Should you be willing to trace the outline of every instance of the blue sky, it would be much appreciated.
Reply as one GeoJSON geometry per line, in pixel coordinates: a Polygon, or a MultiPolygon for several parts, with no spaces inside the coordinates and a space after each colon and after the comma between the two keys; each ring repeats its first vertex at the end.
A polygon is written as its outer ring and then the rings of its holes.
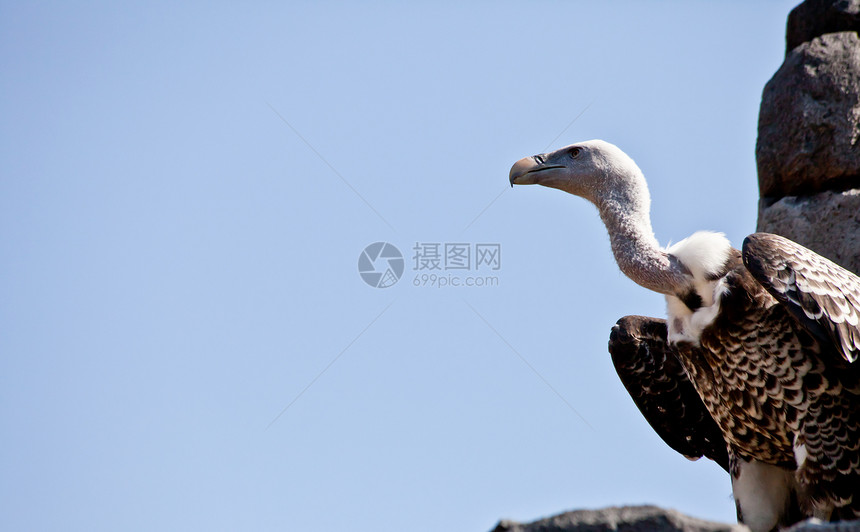
{"type": "Polygon", "coordinates": [[[0,528],[7,530],[489,530],[500,517],[527,520],[570,509],[651,502],[710,519],[734,520],[728,477],[714,463],[688,461],[665,446],[643,420],[618,380],[605,347],[611,325],[624,314],[664,315],[663,301],[620,275],[595,209],[579,198],[539,187],[506,188],[509,167],[519,158],[588,138],[602,138],[620,146],[640,164],[652,188],[654,232],[664,245],[702,229],[723,230],[736,245],[755,228],[757,193],[754,148],[760,92],[783,58],[785,17],[795,2],[600,2],[353,4],[333,3],[2,3],[0,7],[0,258],[0,416],[4,433],[0,465],[0,528]],[[417,244],[499,244],[499,270],[440,271],[463,279],[493,276],[492,287],[421,286],[412,248],[417,244]],[[390,242],[403,252],[405,271],[397,285],[382,289],[367,286],[358,274],[358,255],[372,242],[390,242]]]}

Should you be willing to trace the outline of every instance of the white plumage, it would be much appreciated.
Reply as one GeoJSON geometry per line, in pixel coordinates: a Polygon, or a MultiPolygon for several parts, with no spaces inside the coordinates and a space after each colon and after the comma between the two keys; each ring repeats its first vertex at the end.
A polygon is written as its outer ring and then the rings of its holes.
{"type": "Polygon", "coordinates": [[[692,311],[678,296],[666,294],[669,327],[668,340],[674,342],[686,341],[698,345],[700,336],[705,327],[711,324],[720,311],[720,295],[727,289],[720,273],[729,258],[732,248],[730,243],[723,233],[700,231],[665,249],[668,254],[677,258],[690,272],[692,279],[692,287],[702,300],[701,307],[692,311]]]}

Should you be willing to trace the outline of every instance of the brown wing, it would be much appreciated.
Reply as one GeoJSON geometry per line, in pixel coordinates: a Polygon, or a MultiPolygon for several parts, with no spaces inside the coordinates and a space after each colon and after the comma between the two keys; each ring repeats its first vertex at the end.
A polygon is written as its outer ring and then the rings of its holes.
{"type": "Polygon", "coordinates": [[[855,361],[860,353],[860,277],[812,251],[784,237],[766,233],[755,233],[745,239],[743,245],[743,260],[746,267],[761,285],[782,304],[786,306],[792,315],[821,341],[832,344],[843,357],[850,362],[855,361]]]}
{"type": "Polygon", "coordinates": [[[705,456],[715,461],[728,472],[728,460],[727,447],[718,426],[708,412],[667,340],[667,329],[665,320],[638,316],[628,316],[619,320],[612,330],[609,343],[609,350],[618,375],[644,417],[661,438],[673,449],[691,459],[696,459],[705,456]]]}

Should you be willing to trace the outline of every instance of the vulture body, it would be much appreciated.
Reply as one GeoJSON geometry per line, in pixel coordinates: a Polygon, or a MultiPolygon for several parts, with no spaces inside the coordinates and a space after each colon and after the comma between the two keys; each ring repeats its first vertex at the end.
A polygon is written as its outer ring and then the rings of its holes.
{"type": "Polygon", "coordinates": [[[540,184],[581,196],[595,204],[609,232],[613,252],[620,269],[637,284],[666,295],[668,320],[635,316],[620,319],[611,332],[609,347],[618,375],[644,416],[666,444],[689,458],[709,457],[730,473],[739,520],[755,532],[772,530],[807,517],[832,520],[860,519],[860,363],[854,363],[860,353],[860,278],[810,250],[775,234],[757,233],[746,237],[741,251],[734,249],[721,233],[700,232],[666,249],[660,248],[651,230],[649,196],[643,173],[629,157],[612,144],[597,140],[575,144],[550,153],[520,159],[510,171],[510,184],[540,184]]]}

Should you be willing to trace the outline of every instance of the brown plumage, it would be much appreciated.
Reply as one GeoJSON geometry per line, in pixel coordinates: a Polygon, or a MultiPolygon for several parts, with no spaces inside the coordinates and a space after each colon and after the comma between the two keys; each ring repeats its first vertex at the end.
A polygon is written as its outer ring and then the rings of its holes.
{"type": "Polygon", "coordinates": [[[646,419],[655,431],[669,446],[689,459],[698,459],[704,456],[715,461],[725,470],[729,472],[729,458],[721,430],[705,407],[672,346],[667,343],[667,328],[664,320],[639,316],[626,316],[618,321],[610,336],[609,348],[615,368],[623,384],[646,419]]]}
{"type": "Polygon", "coordinates": [[[756,532],[790,524],[806,516],[835,520],[860,518],[860,363],[854,363],[860,354],[860,278],[819,255],[781,236],[759,233],[746,237],[742,252],[732,248],[721,234],[699,233],[665,250],[659,248],[650,226],[648,190],[639,168],[620,149],[602,141],[588,141],[518,162],[511,170],[511,184],[540,184],[581,196],[595,204],[610,234],[613,252],[622,271],[637,283],[666,296],[669,321],[633,316],[620,319],[610,338],[610,350],[618,374],[646,419],[669,446],[689,457],[708,456],[730,471],[740,520],[756,532]]]}

